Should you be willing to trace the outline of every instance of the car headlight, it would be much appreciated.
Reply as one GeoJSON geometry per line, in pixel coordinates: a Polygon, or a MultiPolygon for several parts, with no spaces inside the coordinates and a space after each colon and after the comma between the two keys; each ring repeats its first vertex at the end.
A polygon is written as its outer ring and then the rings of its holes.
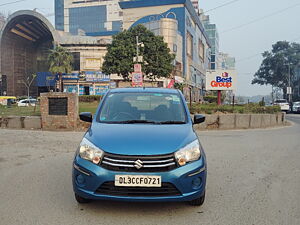
{"type": "Polygon", "coordinates": [[[99,164],[103,158],[104,152],[89,141],[85,138],[84,138],[80,144],[79,149],[79,156],[84,159],[92,162],[95,164],[99,164]]]}
{"type": "Polygon", "coordinates": [[[189,162],[195,161],[199,159],[201,155],[201,151],[200,149],[201,147],[198,140],[196,140],[191,143],[187,145],[175,153],[175,157],[179,166],[183,166],[187,164],[189,162]]]}

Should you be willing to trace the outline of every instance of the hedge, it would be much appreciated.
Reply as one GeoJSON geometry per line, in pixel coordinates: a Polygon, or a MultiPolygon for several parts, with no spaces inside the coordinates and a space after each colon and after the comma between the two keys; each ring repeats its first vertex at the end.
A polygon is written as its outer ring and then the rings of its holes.
{"type": "Polygon", "coordinates": [[[260,114],[273,114],[281,111],[280,107],[278,106],[262,106],[258,104],[254,103],[249,103],[251,104],[239,105],[235,105],[234,107],[231,105],[223,105],[219,106],[216,104],[193,104],[191,109],[190,107],[190,112],[193,114],[197,113],[208,114],[212,114],[217,112],[226,113],[236,113],[245,114],[249,113],[260,114]]]}
{"type": "Polygon", "coordinates": [[[96,102],[94,101],[100,102],[103,96],[93,95],[81,95],[83,96],[79,96],[79,102],[96,102]]]}

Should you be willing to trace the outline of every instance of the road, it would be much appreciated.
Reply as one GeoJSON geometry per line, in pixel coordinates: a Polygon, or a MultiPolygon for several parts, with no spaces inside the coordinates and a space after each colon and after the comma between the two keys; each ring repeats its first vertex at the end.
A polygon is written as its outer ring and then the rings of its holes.
{"type": "Polygon", "coordinates": [[[179,224],[198,225],[202,224],[239,225],[265,224],[280,225],[300,225],[300,115],[288,115],[289,119],[293,121],[294,125],[290,127],[269,129],[241,131],[219,131],[201,132],[200,134],[208,159],[208,175],[207,198],[203,207],[192,207],[184,203],[135,203],[113,202],[96,202],[86,205],[79,205],[74,200],[71,183],[71,170],[74,151],[84,133],[74,133],[27,131],[0,130],[0,225],[61,224],[65,225],[88,224],[113,224],[148,225],[153,224],[172,225],[179,224]]]}

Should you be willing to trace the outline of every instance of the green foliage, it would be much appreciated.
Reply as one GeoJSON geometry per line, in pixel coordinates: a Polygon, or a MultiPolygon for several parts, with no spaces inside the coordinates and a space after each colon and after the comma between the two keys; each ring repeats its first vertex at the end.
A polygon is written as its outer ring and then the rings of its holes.
{"type": "Polygon", "coordinates": [[[79,96],[79,102],[96,102],[94,101],[100,102],[102,98],[102,96],[94,95],[81,95],[83,96],[79,96]]]}
{"type": "Polygon", "coordinates": [[[60,46],[56,46],[55,48],[50,50],[50,52],[48,56],[49,70],[52,74],[56,74],[69,73],[73,70],[72,65],[73,61],[73,57],[69,51],[64,48],[60,46]]]}
{"type": "Polygon", "coordinates": [[[276,106],[270,106],[264,107],[266,106],[260,106],[259,104],[253,103],[248,104],[244,105],[235,105],[234,107],[231,105],[224,105],[218,106],[218,105],[214,103],[212,104],[193,104],[191,109],[190,107],[190,112],[193,114],[198,113],[207,114],[211,114],[219,112],[220,113],[238,113],[243,114],[252,113],[256,114],[263,113],[273,114],[281,111],[280,107],[276,106]]]}
{"type": "Polygon", "coordinates": [[[180,90],[182,93],[183,91],[183,87],[184,89],[185,84],[181,83],[175,83],[174,86],[174,88],[180,90]]]}
{"type": "Polygon", "coordinates": [[[258,71],[256,72],[252,81],[252,84],[267,85],[271,85],[285,90],[288,85],[289,69],[290,64],[291,81],[295,75],[295,69],[298,65],[300,60],[300,44],[294,43],[290,43],[286,41],[280,41],[273,45],[272,51],[267,51],[262,54],[263,58],[264,58],[260,67],[258,71]]]}
{"type": "Polygon", "coordinates": [[[104,59],[105,60],[102,67],[102,71],[107,74],[118,74],[128,81],[130,75],[133,71],[133,66],[134,64],[133,59],[136,55],[136,36],[140,37],[138,41],[143,43],[145,47],[140,47],[140,56],[143,56],[142,70],[146,77],[152,80],[162,77],[169,77],[173,69],[172,61],[174,60],[175,56],[169,52],[170,50],[167,45],[163,40],[163,37],[159,36],[155,36],[153,32],[152,32],[147,29],[142,25],[138,25],[130,29],[122,32],[113,37],[112,44],[108,45],[108,51],[104,59]]]}

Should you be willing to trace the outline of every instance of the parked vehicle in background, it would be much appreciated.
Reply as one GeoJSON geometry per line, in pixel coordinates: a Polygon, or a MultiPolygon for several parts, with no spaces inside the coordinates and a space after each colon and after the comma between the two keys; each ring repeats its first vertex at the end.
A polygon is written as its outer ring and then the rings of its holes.
{"type": "Polygon", "coordinates": [[[285,99],[277,99],[274,103],[274,105],[276,105],[280,106],[281,110],[282,111],[286,112],[290,112],[290,106],[287,100],[285,99]]]}
{"type": "Polygon", "coordinates": [[[24,99],[22,100],[21,100],[16,104],[20,107],[35,106],[37,104],[37,100],[35,99],[24,99]]]}
{"type": "Polygon", "coordinates": [[[295,113],[300,113],[300,102],[294,102],[292,108],[292,112],[295,113]]]}
{"type": "Polygon", "coordinates": [[[5,105],[5,106],[7,105],[14,104],[16,100],[16,97],[14,96],[0,96],[0,105],[5,105]]]}
{"type": "Polygon", "coordinates": [[[80,203],[85,203],[91,200],[111,200],[157,202],[169,201],[186,201],[193,205],[203,205],[205,197],[207,168],[205,153],[198,137],[192,125],[204,122],[205,117],[201,115],[195,115],[192,121],[185,99],[180,91],[172,89],[146,88],[111,89],[102,100],[94,118],[91,113],[80,113],[80,119],[86,122],[90,122],[91,126],[85,135],[75,155],[73,166],[73,188],[76,200],[80,203]]]}

